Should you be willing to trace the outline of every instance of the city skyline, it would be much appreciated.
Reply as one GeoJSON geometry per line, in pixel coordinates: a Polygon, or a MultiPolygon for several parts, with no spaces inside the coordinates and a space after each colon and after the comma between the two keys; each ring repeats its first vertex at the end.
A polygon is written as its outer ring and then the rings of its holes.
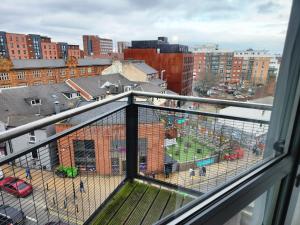
{"type": "Polygon", "coordinates": [[[44,35],[51,36],[55,42],[64,41],[73,44],[78,44],[82,47],[82,34],[95,34],[101,37],[113,39],[115,48],[117,41],[146,40],[153,39],[158,36],[168,36],[171,43],[179,43],[191,46],[211,42],[218,43],[220,47],[235,50],[245,49],[251,47],[255,49],[267,49],[278,54],[282,51],[290,8],[290,3],[286,5],[286,1],[255,1],[247,2],[234,0],[222,1],[203,1],[197,2],[173,1],[171,5],[164,1],[151,2],[134,0],[118,2],[74,1],[70,4],[66,1],[46,1],[40,2],[33,0],[24,2],[18,0],[10,1],[4,0],[0,7],[0,11],[5,12],[0,15],[0,29],[8,32],[19,33],[37,33],[44,35]],[[104,27],[103,24],[110,24],[104,27]]]}

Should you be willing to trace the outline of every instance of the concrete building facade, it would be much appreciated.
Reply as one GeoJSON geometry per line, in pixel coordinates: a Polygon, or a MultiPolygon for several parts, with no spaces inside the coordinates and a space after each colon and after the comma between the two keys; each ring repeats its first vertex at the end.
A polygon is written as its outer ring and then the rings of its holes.
{"type": "Polygon", "coordinates": [[[117,45],[118,53],[124,53],[124,49],[126,49],[130,47],[130,45],[131,47],[130,42],[119,41],[118,43],[117,41],[117,45]]]}

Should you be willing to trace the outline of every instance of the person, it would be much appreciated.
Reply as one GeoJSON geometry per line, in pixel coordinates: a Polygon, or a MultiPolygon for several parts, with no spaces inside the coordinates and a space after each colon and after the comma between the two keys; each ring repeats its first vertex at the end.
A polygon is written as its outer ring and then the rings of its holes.
{"type": "Polygon", "coordinates": [[[85,194],[84,184],[82,180],[80,182],[80,190],[81,194],[83,191],[85,194]]]}
{"type": "Polygon", "coordinates": [[[165,178],[169,178],[169,170],[167,168],[165,171],[165,178]]]}
{"type": "Polygon", "coordinates": [[[202,168],[202,172],[203,176],[206,176],[206,167],[204,165],[202,168]]]}
{"type": "Polygon", "coordinates": [[[190,177],[195,176],[195,172],[193,168],[191,168],[189,169],[190,177]]]}
{"type": "Polygon", "coordinates": [[[27,166],[25,171],[26,173],[26,179],[32,179],[30,170],[29,166],[27,166]]]}

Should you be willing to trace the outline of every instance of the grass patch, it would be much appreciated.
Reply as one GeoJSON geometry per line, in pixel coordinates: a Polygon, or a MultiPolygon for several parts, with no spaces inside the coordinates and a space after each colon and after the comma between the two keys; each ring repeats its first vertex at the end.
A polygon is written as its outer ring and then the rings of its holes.
{"type": "Polygon", "coordinates": [[[199,139],[187,136],[183,137],[177,138],[177,144],[176,146],[172,146],[167,148],[167,154],[171,156],[171,157],[179,162],[183,162],[197,160],[205,158],[211,155],[215,150],[213,147],[208,146],[205,144],[200,142],[199,139]]]}

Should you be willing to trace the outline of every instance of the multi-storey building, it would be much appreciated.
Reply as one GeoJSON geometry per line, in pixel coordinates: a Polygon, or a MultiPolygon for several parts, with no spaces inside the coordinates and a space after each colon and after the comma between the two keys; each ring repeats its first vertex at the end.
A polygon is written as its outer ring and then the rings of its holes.
{"type": "Polygon", "coordinates": [[[68,45],[68,43],[62,42],[57,42],[59,43],[52,42],[50,37],[43,36],[36,34],[25,34],[7,33],[0,30],[0,57],[15,59],[66,59],[73,56],[77,58],[83,58],[84,55],[79,48],[79,45],[68,45]]]}
{"type": "Polygon", "coordinates": [[[68,57],[74,57],[78,59],[81,58],[79,45],[68,45],[68,57]]]}
{"type": "Polygon", "coordinates": [[[130,47],[130,43],[128,42],[120,41],[118,42],[117,43],[118,53],[124,53],[124,49],[126,49],[130,47]]]}
{"type": "Polygon", "coordinates": [[[240,82],[244,82],[249,83],[253,85],[261,84],[265,84],[268,80],[268,75],[270,60],[275,56],[273,56],[266,51],[264,50],[258,51],[254,51],[253,49],[249,49],[245,51],[235,51],[234,56],[235,61],[242,61],[242,69],[240,75],[239,73],[239,78],[240,82]]]}
{"type": "Polygon", "coordinates": [[[100,38],[99,36],[95,35],[83,35],[83,40],[84,52],[85,56],[90,56],[99,57],[99,56],[108,54],[113,52],[113,43],[111,39],[100,38]]]}
{"type": "Polygon", "coordinates": [[[0,32],[0,58],[1,56],[7,58],[9,57],[8,46],[7,47],[6,33],[1,31],[0,32]]]}
{"type": "Polygon", "coordinates": [[[57,46],[56,43],[51,42],[51,38],[46,37],[42,37],[41,42],[42,53],[43,59],[56,59],[60,58],[58,56],[57,46]]]}
{"type": "Polygon", "coordinates": [[[67,59],[68,55],[68,43],[62,42],[58,42],[57,45],[58,57],[62,59],[67,59]]]}
{"type": "Polygon", "coordinates": [[[71,57],[66,60],[60,59],[44,60],[46,59],[37,60],[33,59],[25,60],[12,60],[4,58],[0,59],[0,88],[6,88],[18,86],[28,86],[46,84],[59,83],[71,78],[93,76],[101,74],[104,69],[111,65],[111,59],[76,59],[75,57],[71,57]]]}
{"type": "Polygon", "coordinates": [[[30,58],[30,54],[28,46],[26,39],[26,35],[22,34],[8,33],[6,33],[6,41],[8,52],[9,57],[12,59],[28,59],[30,58]]]}
{"type": "Polygon", "coordinates": [[[193,71],[195,79],[199,79],[214,80],[226,83],[228,83],[231,79],[232,66],[233,52],[215,49],[201,49],[195,52],[194,53],[194,71],[193,71]]]}
{"type": "Polygon", "coordinates": [[[132,47],[124,50],[124,58],[129,59],[144,60],[146,64],[147,64],[156,69],[160,73],[160,78],[167,81],[167,86],[170,90],[183,95],[190,95],[192,92],[193,68],[193,55],[188,51],[188,47],[183,45],[175,44],[169,44],[166,37],[159,37],[158,40],[142,41],[132,41],[132,47]]]}
{"type": "Polygon", "coordinates": [[[43,58],[42,51],[41,43],[42,41],[42,37],[40,35],[34,34],[28,34],[27,36],[26,34],[27,46],[28,44],[29,58],[32,59],[41,59],[43,58]]]}
{"type": "Polygon", "coordinates": [[[276,57],[270,54],[266,51],[255,51],[251,49],[244,51],[226,51],[212,48],[206,49],[201,48],[194,52],[194,69],[193,74],[195,79],[208,80],[215,80],[219,82],[230,83],[232,84],[243,83],[245,82],[252,85],[265,84],[269,79],[270,74],[274,72],[279,70],[279,62],[276,57]],[[271,60],[274,68],[270,70],[269,65],[271,60]]]}
{"type": "Polygon", "coordinates": [[[100,38],[99,37],[100,43],[100,54],[108,54],[113,52],[113,43],[112,39],[100,38]]]}

